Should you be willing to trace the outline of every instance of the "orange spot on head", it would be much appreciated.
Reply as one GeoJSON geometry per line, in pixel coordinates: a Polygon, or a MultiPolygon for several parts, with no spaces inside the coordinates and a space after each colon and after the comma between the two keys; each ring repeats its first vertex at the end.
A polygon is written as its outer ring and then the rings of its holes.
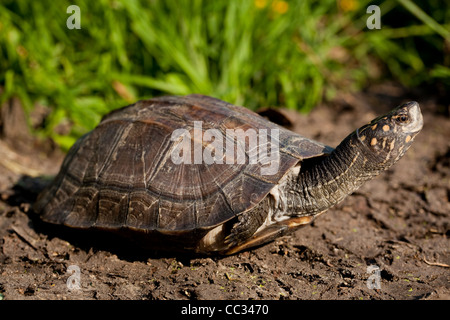
{"type": "Polygon", "coordinates": [[[376,138],[372,138],[371,142],[369,143],[373,146],[375,146],[377,143],[377,139],[376,138]]]}

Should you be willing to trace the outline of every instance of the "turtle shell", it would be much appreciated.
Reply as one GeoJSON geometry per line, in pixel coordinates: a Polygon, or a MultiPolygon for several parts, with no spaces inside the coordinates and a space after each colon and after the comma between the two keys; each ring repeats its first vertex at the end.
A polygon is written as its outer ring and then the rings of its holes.
{"type": "MultiPolygon", "coordinates": [[[[98,127],[80,138],[69,151],[58,174],[50,186],[40,194],[34,208],[41,216],[44,221],[78,228],[127,229],[168,234],[209,229],[225,222],[258,204],[291,168],[304,159],[320,156],[329,153],[332,149],[281,127],[243,107],[236,106],[214,98],[200,95],[170,96],[141,101],[113,112],[104,117],[98,127]],[[173,139],[173,131],[183,129],[190,133],[190,141],[201,145],[203,152],[209,143],[199,141],[193,130],[196,121],[201,122],[203,133],[210,129],[215,129],[226,137],[227,129],[257,130],[266,129],[269,133],[274,129],[278,129],[279,162],[277,171],[272,175],[261,174],[261,162],[253,163],[249,161],[249,150],[245,150],[246,161],[242,163],[175,163],[170,156],[181,140],[173,139]]],[[[258,143],[270,143],[270,136],[268,142],[259,138],[258,143]]]]}

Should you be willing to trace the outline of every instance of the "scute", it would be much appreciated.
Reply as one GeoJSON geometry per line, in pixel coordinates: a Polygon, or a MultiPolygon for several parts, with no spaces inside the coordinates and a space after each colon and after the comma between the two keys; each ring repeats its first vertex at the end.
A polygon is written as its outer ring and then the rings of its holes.
{"type": "Polygon", "coordinates": [[[294,133],[271,122],[243,107],[235,106],[217,99],[200,95],[190,95],[185,97],[171,96],[142,101],[115,111],[104,117],[98,127],[78,140],[69,152],[56,179],[39,197],[34,207],[45,221],[80,228],[98,227],[108,229],[127,228],[144,231],[173,232],[212,228],[257,205],[290,169],[303,159],[315,157],[330,153],[333,149],[294,133]],[[194,121],[202,121],[202,130],[216,128],[226,137],[226,129],[279,129],[280,164],[274,175],[262,175],[260,163],[228,164],[174,164],[170,156],[175,142],[170,139],[174,130],[183,128],[192,133],[194,121]]]}

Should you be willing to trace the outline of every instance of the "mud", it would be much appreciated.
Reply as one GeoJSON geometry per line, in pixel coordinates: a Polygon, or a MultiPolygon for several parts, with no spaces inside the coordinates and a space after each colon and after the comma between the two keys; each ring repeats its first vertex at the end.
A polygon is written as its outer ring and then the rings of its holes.
{"type": "Polygon", "coordinates": [[[28,138],[27,147],[19,147],[5,136],[0,143],[0,299],[159,299],[288,299],[450,299],[449,271],[450,153],[450,133],[449,102],[435,97],[428,97],[421,92],[408,92],[396,86],[382,85],[356,95],[342,94],[332,103],[320,106],[307,116],[288,110],[283,111],[293,125],[293,130],[334,147],[351,131],[398,104],[410,100],[419,101],[424,115],[424,127],[411,148],[399,163],[317,219],[314,223],[264,246],[227,257],[202,257],[143,251],[111,236],[81,233],[42,224],[29,209],[37,194],[49,180],[42,177],[57,173],[63,155],[28,138]],[[377,274],[380,280],[376,287],[377,274]]]}

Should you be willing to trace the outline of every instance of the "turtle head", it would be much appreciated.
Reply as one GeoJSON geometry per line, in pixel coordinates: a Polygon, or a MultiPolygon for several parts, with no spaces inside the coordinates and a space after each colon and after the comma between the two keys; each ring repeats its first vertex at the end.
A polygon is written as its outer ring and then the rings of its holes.
{"type": "Polygon", "coordinates": [[[298,193],[300,200],[292,200],[301,203],[299,210],[304,216],[311,215],[317,216],[333,205],[338,203],[361,186],[366,181],[371,179],[390,167],[402,157],[412,143],[415,137],[423,127],[423,119],[418,102],[409,102],[398,107],[386,114],[377,118],[353,132],[344,139],[329,156],[319,157],[317,162],[303,161],[298,177],[294,175],[297,182],[298,193]]]}
{"type": "Polygon", "coordinates": [[[387,114],[375,119],[368,124],[358,129],[354,136],[358,144],[362,144],[363,152],[369,160],[368,164],[374,166],[374,169],[386,169],[399,160],[409,148],[413,141],[415,136],[419,133],[423,125],[423,119],[418,102],[412,101],[399,106],[387,114]]]}

